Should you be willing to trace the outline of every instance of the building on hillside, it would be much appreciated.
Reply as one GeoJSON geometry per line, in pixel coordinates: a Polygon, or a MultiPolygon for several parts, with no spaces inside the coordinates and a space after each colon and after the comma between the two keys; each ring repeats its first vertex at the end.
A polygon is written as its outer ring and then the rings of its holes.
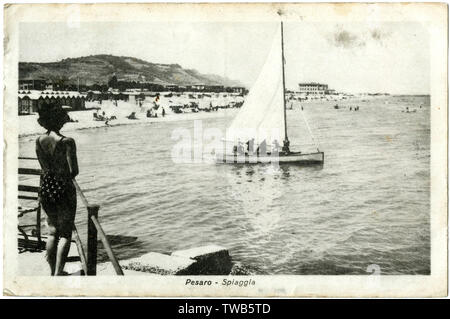
{"type": "Polygon", "coordinates": [[[299,83],[299,90],[300,94],[324,96],[329,89],[327,84],[315,83],[316,82],[311,82],[309,83],[299,83]]]}
{"type": "Polygon", "coordinates": [[[27,79],[19,79],[19,90],[27,90],[25,91],[32,90],[46,90],[47,80],[43,79],[39,79],[29,78],[27,79]]]}
{"type": "MultiPolygon", "coordinates": [[[[59,79],[27,78],[20,78],[18,82],[19,86],[19,90],[36,90],[45,91],[43,90],[52,91],[76,91],[87,90],[88,86],[85,79],[80,78],[72,79],[72,80],[65,78],[59,79]]],[[[92,89],[99,89],[97,88],[91,88],[92,89]]]]}
{"type": "Polygon", "coordinates": [[[71,110],[81,110],[85,109],[86,96],[78,92],[72,91],[49,91],[29,90],[27,91],[23,90],[18,92],[18,114],[23,115],[36,113],[43,107],[51,103],[55,103],[61,106],[67,106],[71,108],[71,110]]]}
{"type": "Polygon", "coordinates": [[[46,83],[45,90],[48,91],[52,91],[57,89],[64,88],[64,86],[62,85],[59,86],[55,84],[52,80],[50,80],[46,81],[46,83]]]}
{"type": "Polygon", "coordinates": [[[99,91],[100,90],[89,90],[86,94],[86,100],[89,101],[98,101],[107,99],[108,97],[107,93],[99,91]]]}
{"type": "Polygon", "coordinates": [[[128,101],[129,96],[128,95],[128,94],[122,92],[117,89],[114,89],[110,88],[107,93],[107,99],[113,101],[123,100],[124,101],[128,101]]]}
{"type": "Polygon", "coordinates": [[[244,94],[245,92],[245,88],[243,87],[232,87],[229,89],[231,89],[233,93],[244,94]]]}
{"type": "Polygon", "coordinates": [[[246,89],[243,87],[226,87],[219,85],[211,85],[199,84],[196,84],[192,85],[188,85],[187,87],[187,91],[190,92],[212,92],[217,93],[224,92],[231,93],[244,94],[246,89]]]}
{"type": "Polygon", "coordinates": [[[191,85],[187,86],[187,90],[190,91],[196,92],[199,91],[204,91],[205,89],[205,85],[203,84],[194,84],[196,85],[191,85]]]}
{"type": "Polygon", "coordinates": [[[224,86],[222,85],[206,85],[204,90],[207,92],[213,92],[217,93],[224,92],[224,86]]]}
{"type": "Polygon", "coordinates": [[[178,92],[179,90],[179,86],[177,85],[165,85],[165,90],[174,92],[178,92]]]}

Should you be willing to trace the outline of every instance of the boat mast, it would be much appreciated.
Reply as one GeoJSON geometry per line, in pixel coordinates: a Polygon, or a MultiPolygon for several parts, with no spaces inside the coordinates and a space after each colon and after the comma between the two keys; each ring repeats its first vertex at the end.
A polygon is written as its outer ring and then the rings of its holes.
{"type": "Polygon", "coordinates": [[[285,140],[285,141],[288,140],[287,131],[286,111],[285,89],[285,73],[284,66],[285,62],[284,55],[284,51],[283,32],[283,23],[281,20],[281,39],[282,65],[282,73],[283,93],[283,102],[284,120],[285,140]]]}

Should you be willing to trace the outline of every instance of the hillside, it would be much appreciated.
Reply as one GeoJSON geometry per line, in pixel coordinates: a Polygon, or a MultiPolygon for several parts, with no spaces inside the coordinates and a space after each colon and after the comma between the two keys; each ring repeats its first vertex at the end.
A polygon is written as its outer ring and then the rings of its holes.
{"type": "Polygon", "coordinates": [[[207,74],[202,74],[195,70],[189,69],[183,69],[179,64],[160,64],[152,63],[131,57],[121,57],[109,55],[93,55],[84,57],[64,59],[58,62],[43,63],[25,62],[19,62],[19,79],[40,79],[63,80],[67,83],[76,84],[78,77],[82,83],[86,85],[101,84],[106,84],[111,76],[115,73],[119,80],[134,81],[143,80],[159,84],[189,85],[198,84],[214,85],[235,86],[243,86],[238,81],[234,81],[217,75],[207,74]]]}

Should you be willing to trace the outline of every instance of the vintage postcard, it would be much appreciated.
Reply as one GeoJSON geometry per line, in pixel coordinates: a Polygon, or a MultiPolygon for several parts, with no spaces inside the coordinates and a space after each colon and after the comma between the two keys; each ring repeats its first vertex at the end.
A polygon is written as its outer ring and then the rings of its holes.
{"type": "Polygon", "coordinates": [[[4,6],[4,123],[3,204],[4,296],[138,296],[437,297],[447,295],[447,5],[437,3],[265,4],[8,4],[4,6]]]}

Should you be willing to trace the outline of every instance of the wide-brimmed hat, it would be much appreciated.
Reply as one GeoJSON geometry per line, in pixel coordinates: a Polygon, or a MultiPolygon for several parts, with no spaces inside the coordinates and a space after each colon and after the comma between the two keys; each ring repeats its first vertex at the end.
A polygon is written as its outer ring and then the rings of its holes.
{"type": "Polygon", "coordinates": [[[42,105],[38,111],[39,117],[37,121],[40,125],[49,130],[57,129],[61,127],[70,120],[70,118],[67,113],[67,112],[64,108],[57,104],[46,104],[42,105]]]}

